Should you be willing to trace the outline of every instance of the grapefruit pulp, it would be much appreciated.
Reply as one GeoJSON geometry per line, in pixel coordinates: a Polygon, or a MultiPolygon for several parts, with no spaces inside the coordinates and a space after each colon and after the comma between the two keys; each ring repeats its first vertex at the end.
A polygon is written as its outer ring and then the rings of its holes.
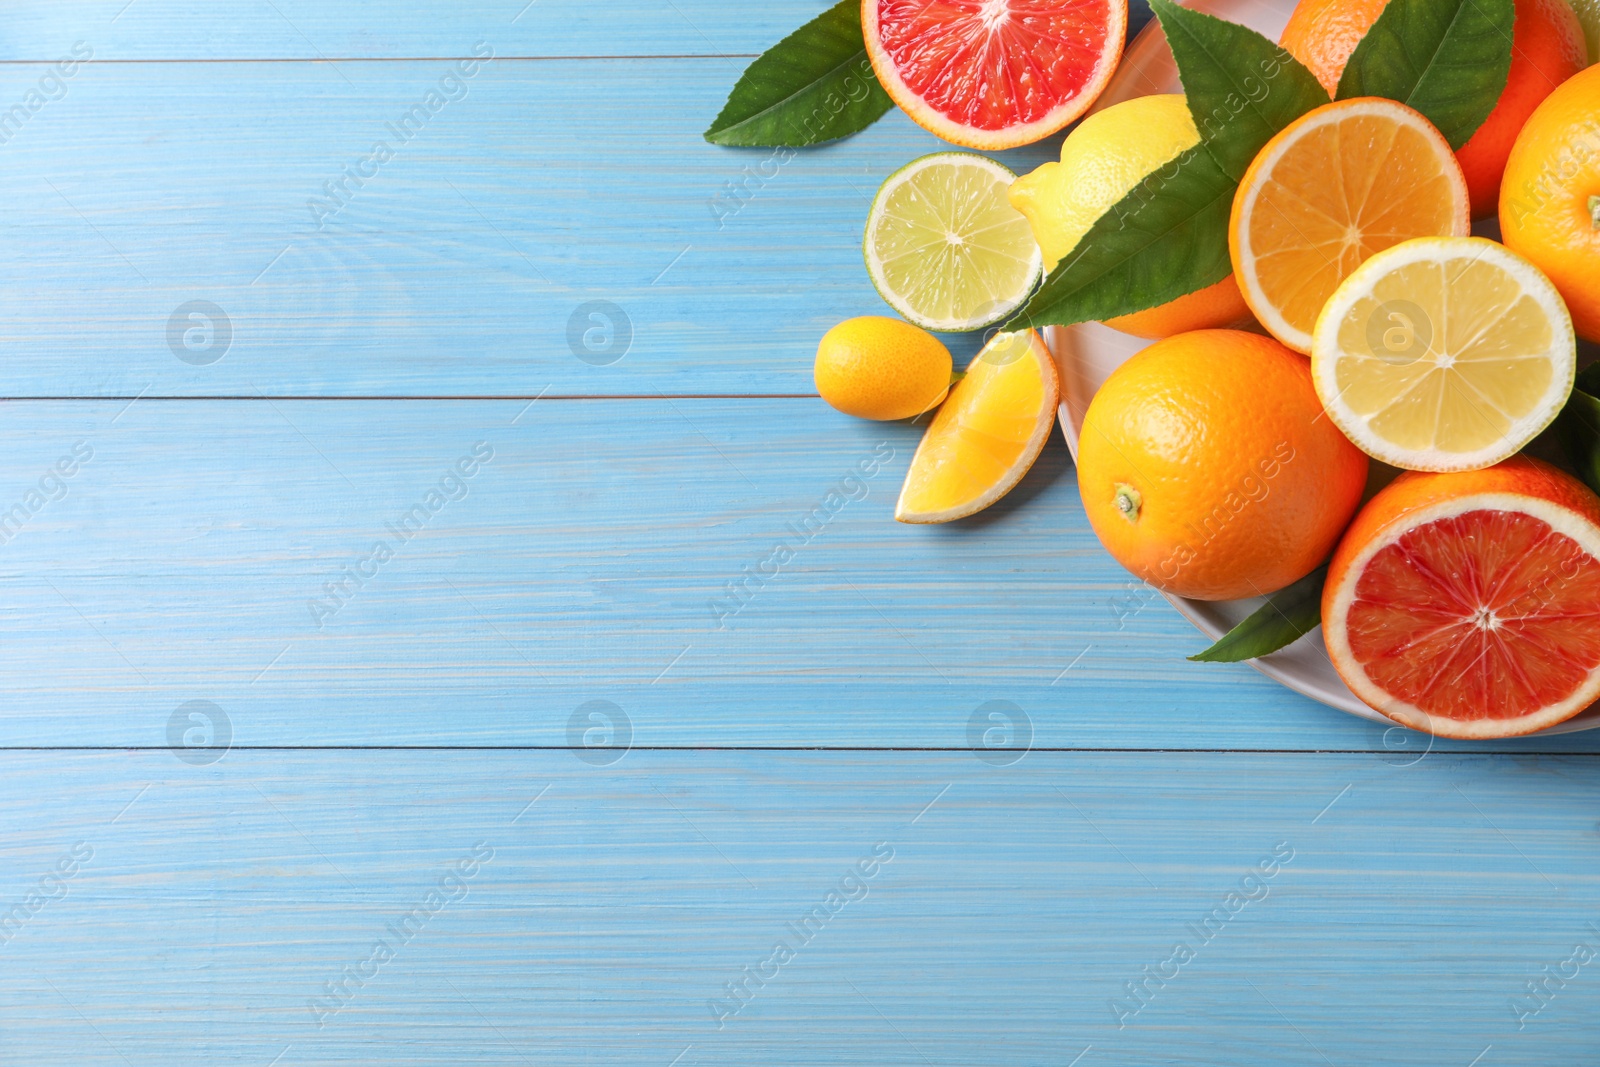
{"type": "Polygon", "coordinates": [[[1332,557],[1321,611],[1330,660],[1352,691],[1373,708],[1409,727],[1452,738],[1497,738],[1527,734],[1573,717],[1600,696],[1600,500],[1572,476],[1532,458],[1516,456],[1488,469],[1454,473],[1406,473],[1375,496],[1356,518],[1332,557]]]}
{"type": "Polygon", "coordinates": [[[877,77],[896,104],[921,126],[953,144],[994,151],[1032,143],[1056,132],[1086,112],[1112,76],[1122,53],[1128,10],[1127,0],[862,0],[862,20],[866,47],[877,77]]]}

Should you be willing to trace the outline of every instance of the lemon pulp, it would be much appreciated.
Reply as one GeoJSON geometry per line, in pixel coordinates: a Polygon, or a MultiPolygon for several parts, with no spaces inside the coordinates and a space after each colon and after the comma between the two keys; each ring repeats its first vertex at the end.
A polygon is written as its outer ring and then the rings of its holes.
{"type": "Polygon", "coordinates": [[[1570,391],[1575,370],[1575,342],[1570,319],[1554,288],[1533,266],[1497,244],[1477,238],[1427,238],[1409,241],[1372,258],[1341,286],[1318,322],[1313,354],[1314,377],[1328,413],[1358,446],[1392,465],[1422,470],[1463,470],[1489,466],[1516,452],[1556,416],[1570,391]]]}

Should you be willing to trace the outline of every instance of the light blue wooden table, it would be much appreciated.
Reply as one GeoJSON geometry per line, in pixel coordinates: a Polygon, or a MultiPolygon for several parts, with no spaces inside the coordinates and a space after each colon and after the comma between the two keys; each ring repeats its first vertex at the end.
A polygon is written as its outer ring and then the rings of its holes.
{"type": "MultiPolygon", "coordinates": [[[[1600,735],[1436,745],[1311,704],[1242,667],[1186,663],[1200,637],[1097,548],[1059,438],[1012,497],[975,520],[934,530],[897,526],[890,508],[919,431],[843,418],[813,396],[809,367],[817,336],[843,316],[883,311],[858,260],[863,211],[886,173],[939,144],[896,113],[858,137],[790,159],[708,146],[698,136],[749,57],[818,10],[816,0],[385,0],[7,0],[0,31],[0,483],[0,1065],[614,1064],[1593,1065],[1600,1047],[1600,735]],[[840,485],[849,502],[735,612],[725,592],[840,485]]],[[[1004,157],[1021,169],[1051,155],[1049,143],[1004,157]]]]}

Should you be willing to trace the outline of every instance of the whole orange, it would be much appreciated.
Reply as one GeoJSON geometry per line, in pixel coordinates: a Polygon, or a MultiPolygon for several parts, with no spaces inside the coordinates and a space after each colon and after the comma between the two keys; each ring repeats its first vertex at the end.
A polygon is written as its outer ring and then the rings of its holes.
{"type": "Polygon", "coordinates": [[[1135,336],[1150,339],[1166,338],[1179,333],[1218,326],[1242,325],[1253,321],[1253,317],[1234,276],[1230,275],[1221,281],[1152,308],[1104,320],[1104,325],[1135,336]]]}
{"type": "MultiPolygon", "coordinates": [[[[1502,174],[1518,132],[1543,99],[1587,64],[1587,48],[1582,26],[1566,0],[1516,0],[1512,58],[1507,85],[1491,115],[1456,153],[1469,185],[1473,218],[1483,217],[1496,211],[1502,174]]],[[[1311,70],[1332,96],[1347,63],[1356,46],[1387,5],[1387,0],[1300,0],[1280,38],[1280,44],[1311,70]]]]}
{"type": "Polygon", "coordinates": [[[1600,66],[1593,66],[1568,80],[1542,103],[1524,127],[1512,150],[1501,195],[1500,220],[1504,243],[1540,268],[1554,283],[1568,305],[1578,335],[1600,343],[1600,66]]]}
{"type": "Polygon", "coordinates": [[[1332,98],[1335,94],[1346,63],[1360,41],[1387,5],[1388,0],[1300,0],[1280,36],[1280,44],[1315,75],[1332,98]]]}
{"type": "Polygon", "coordinates": [[[1323,414],[1306,359],[1270,338],[1233,330],[1206,330],[1177,335],[1149,346],[1118,368],[1094,397],[1085,416],[1078,449],[1078,481],[1089,521],[1105,548],[1132,573],[1162,590],[1197,599],[1226,600],[1271,593],[1305,576],[1326,558],[1357,507],[1365,484],[1368,460],[1323,414]]]}

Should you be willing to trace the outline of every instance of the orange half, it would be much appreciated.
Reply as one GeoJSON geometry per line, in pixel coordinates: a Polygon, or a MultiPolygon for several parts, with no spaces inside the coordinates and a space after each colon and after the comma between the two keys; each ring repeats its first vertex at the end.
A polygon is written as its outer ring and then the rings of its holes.
{"type": "Polygon", "coordinates": [[[1470,231],[1469,195],[1462,171],[1446,140],[1421,113],[1395,101],[1378,98],[1357,98],[1324,105],[1302,116],[1268,142],[1246,172],[1234,199],[1229,230],[1230,253],[1242,295],[1262,325],[1284,344],[1301,353],[1311,352],[1313,328],[1324,306],[1343,280],[1372,255],[1409,239],[1430,236],[1466,236],[1470,231]]]}

